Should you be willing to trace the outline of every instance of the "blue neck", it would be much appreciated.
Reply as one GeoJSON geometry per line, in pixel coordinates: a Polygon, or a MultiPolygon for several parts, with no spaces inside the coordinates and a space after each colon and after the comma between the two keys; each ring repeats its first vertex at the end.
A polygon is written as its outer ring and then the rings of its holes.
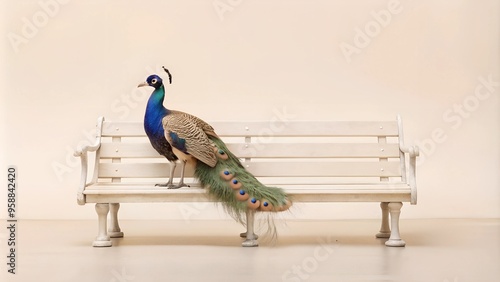
{"type": "Polygon", "coordinates": [[[144,126],[147,134],[157,136],[163,136],[164,132],[162,123],[162,119],[170,112],[163,105],[165,94],[165,89],[162,84],[160,87],[154,90],[149,99],[147,104],[144,121],[144,126]]]}

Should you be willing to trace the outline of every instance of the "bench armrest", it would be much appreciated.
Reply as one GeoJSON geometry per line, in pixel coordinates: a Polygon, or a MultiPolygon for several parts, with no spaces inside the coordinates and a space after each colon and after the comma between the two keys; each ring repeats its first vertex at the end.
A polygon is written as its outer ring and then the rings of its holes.
{"type": "Polygon", "coordinates": [[[418,156],[419,156],[419,148],[416,146],[403,146],[400,148],[402,152],[409,154],[409,156],[414,158],[418,156]]]}
{"type": "Polygon", "coordinates": [[[398,115],[397,118],[399,134],[399,145],[401,153],[402,163],[404,170],[404,176],[403,180],[406,180],[406,176],[408,177],[407,180],[411,190],[411,199],[410,203],[413,205],[417,203],[417,198],[416,175],[416,159],[419,155],[419,148],[416,146],[406,146],[404,143],[404,138],[402,120],[400,115],[398,115]],[[406,169],[406,161],[405,154],[409,157],[408,161],[409,165],[408,169],[406,169]],[[408,175],[405,174],[408,173],[408,175]]]}
{"type": "Polygon", "coordinates": [[[87,186],[95,182],[97,177],[98,161],[98,157],[96,154],[95,161],[93,177],[91,182],[87,182],[88,172],[88,158],[89,152],[96,152],[100,148],[101,142],[101,136],[102,126],[104,118],[99,116],[97,124],[97,132],[96,139],[94,144],[88,145],[78,149],[74,153],[74,157],[80,157],[81,161],[81,174],[80,183],[77,192],[77,203],[80,205],[85,205],[85,200],[84,191],[87,186]]]}
{"type": "Polygon", "coordinates": [[[411,190],[411,204],[416,204],[417,202],[417,198],[416,177],[416,159],[419,155],[419,147],[417,146],[401,146],[400,149],[403,153],[408,154],[409,158],[408,179],[411,190]]]}
{"type": "Polygon", "coordinates": [[[87,155],[89,151],[90,152],[94,152],[98,150],[100,146],[100,140],[98,140],[92,145],[88,145],[81,148],[77,148],[77,150],[75,150],[74,155],[76,157],[80,157],[83,155],[87,155]]]}

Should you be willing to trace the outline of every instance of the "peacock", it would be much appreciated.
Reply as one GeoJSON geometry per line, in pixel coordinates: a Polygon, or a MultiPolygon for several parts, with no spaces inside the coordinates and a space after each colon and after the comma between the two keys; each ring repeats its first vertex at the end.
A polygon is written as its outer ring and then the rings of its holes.
{"type": "MultiPolygon", "coordinates": [[[[156,184],[156,186],[167,187],[170,189],[176,189],[187,186],[184,182],[182,177],[180,182],[177,185],[173,184],[173,176],[177,163],[178,157],[173,153],[172,148],[165,138],[162,122],[163,117],[167,114],[167,110],[163,107],[158,107],[158,104],[162,105],[164,98],[164,94],[162,95],[151,95],[148,101],[145,113],[144,122],[144,129],[148,137],[153,148],[161,155],[167,158],[170,163],[170,177],[167,183],[156,184]]],[[[172,77],[168,69],[164,68],[169,77],[169,83],[172,84],[172,77]]],[[[146,86],[146,84],[138,86],[146,86]]]]}
{"type": "MultiPolygon", "coordinates": [[[[247,246],[256,246],[256,236],[253,232],[253,216],[256,211],[278,212],[288,210],[292,203],[283,189],[275,187],[268,187],[263,184],[244,168],[240,161],[233,153],[229,151],[226,145],[219,137],[212,126],[196,116],[184,112],[166,109],[163,105],[165,94],[165,88],[162,78],[155,74],[147,77],[146,82],[141,83],[138,87],[149,86],[155,88],[148,100],[145,117],[145,124],[146,132],[154,148],[170,160],[174,159],[167,150],[171,150],[173,154],[182,164],[181,178],[180,183],[184,185],[184,173],[186,165],[194,166],[194,177],[206,188],[209,195],[220,201],[227,212],[237,221],[247,225],[247,232],[240,235],[247,238],[247,246]],[[246,214],[246,222],[242,215],[246,214]]],[[[170,184],[175,167],[172,165],[170,184]]],[[[168,74],[171,82],[170,73],[165,69],[168,74]]]]}

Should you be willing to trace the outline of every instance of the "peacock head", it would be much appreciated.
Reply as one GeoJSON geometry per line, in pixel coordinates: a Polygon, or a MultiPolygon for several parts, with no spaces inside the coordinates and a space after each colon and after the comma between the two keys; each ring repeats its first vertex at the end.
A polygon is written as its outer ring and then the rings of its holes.
{"type": "MultiPolygon", "coordinates": [[[[148,77],[146,81],[138,85],[138,87],[149,86],[151,86],[157,89],[163,85],[163,81],[162,80],[158,75],[154,74],[148,77]]],[[[168,69],[163,66],[162,67],[163,69],[168,75],[170,85],[172,82],[172,76],[168,69]]]]}
{"type": "Polygon", "coordinates": [[[150,75],[146,80],[146,82],[144,82],[138,85],[138,87],[149,86],[151,86],[157,89],[162,85],[163,85],[163,81],[162,80],[158,75],[154,74],[152,75],[150,75]]]}

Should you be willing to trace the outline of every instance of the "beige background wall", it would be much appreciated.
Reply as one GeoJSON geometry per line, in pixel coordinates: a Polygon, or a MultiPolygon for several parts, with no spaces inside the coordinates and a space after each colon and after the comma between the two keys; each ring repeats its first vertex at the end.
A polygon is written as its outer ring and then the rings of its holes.
{"type": "MultiPolygon", "coordinates": [[[[186,111],[208,120],[268,120],[285,111],[289,118],[300,120],[357,120],[394,119],[399,112],[403,117],[407,142],[421,145],[422,155],[418,167],[419,205],[404,207],[404,218],[455,217],[500,217],[499,110],[500,79],[499,66],[499,26],[500,6],[498,1],[331,1],[240,0],[168,1],[99,1],[42,0],[38,1],[1,1],[1,42],[1,169],[13,163],[19,170],[19,217],[26,219],[69,219],[94,218],[93,205],[83,207],[76,205],[76,190],[79,179],[79,161],[72,157],[72,150],[90,137],[98,115],[113,120],[141,120],[150,89],[137,90],[135,86],[153,72],[161,73],[163,63],[172,71],[174,83],[168,88],[166,107],[186,111]]],[[[122,206],[122,218],[196,219],[221,217],[223,211],[208,205],[143,204],[122,206]]],[[[292,218],[371,218],[379,216],[378,205],[369,204],[297,205],[292,218]]],[[[0,206],[5,207],[7,193],[1,192],[0,206]]]]}

